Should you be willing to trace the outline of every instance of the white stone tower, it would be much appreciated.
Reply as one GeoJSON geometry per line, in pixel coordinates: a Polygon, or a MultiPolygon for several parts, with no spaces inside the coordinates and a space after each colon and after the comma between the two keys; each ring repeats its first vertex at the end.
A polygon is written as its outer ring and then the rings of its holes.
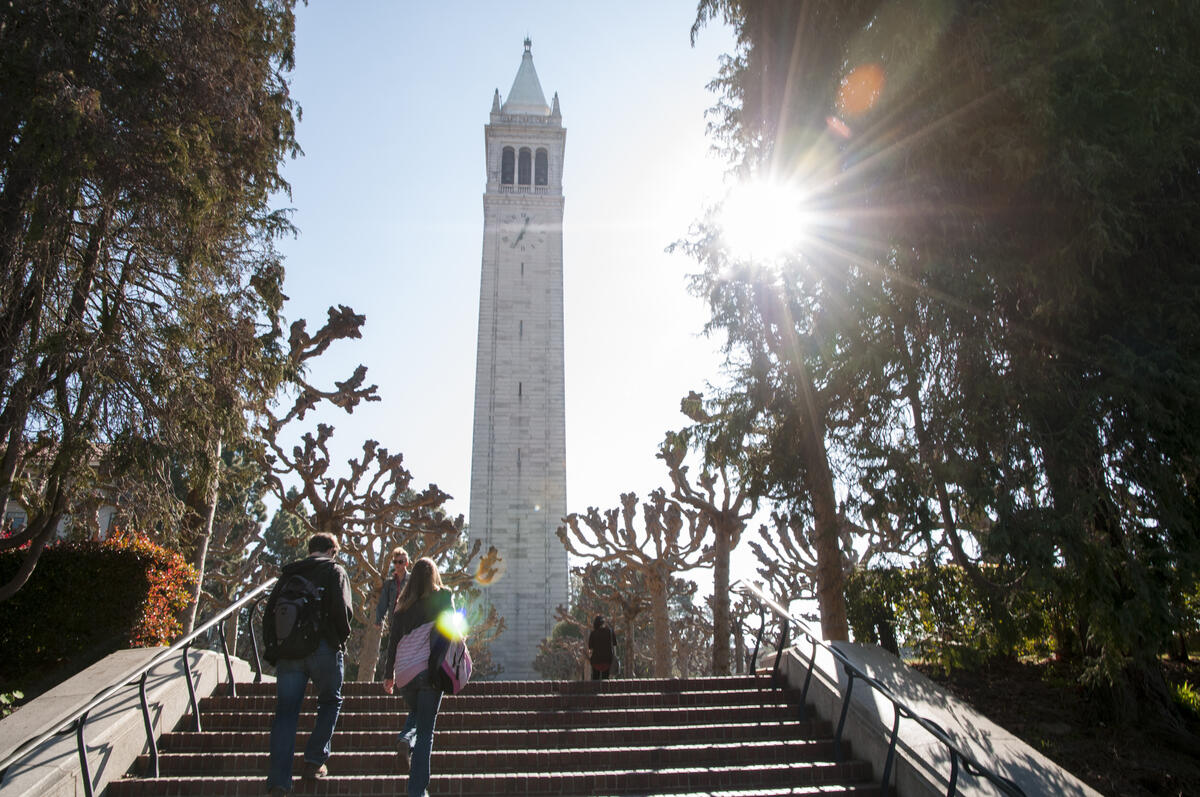
{"type": "Polygon", "coordinates": [[[486,179],[470,501],[470,537],[497,548],[504,562],[502,574],[484,591],[506,623],[506,630],[491,648],[507,679],[539,678],[532,666],[539,642],[552,632],[555,606],[567,603],[567,554],[554,533],[566,511],[562,221],[563,217],[562,172],[565,139],[557,93],[548,107],[533,64],[530,39],[526,39],[521,64],[504,104],[497,89],[485,133],[486,179]]]}

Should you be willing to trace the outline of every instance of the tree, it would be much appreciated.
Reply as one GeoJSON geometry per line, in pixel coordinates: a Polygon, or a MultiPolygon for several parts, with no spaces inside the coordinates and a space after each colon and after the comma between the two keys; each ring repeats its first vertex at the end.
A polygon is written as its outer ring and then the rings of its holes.
{"type": "MultiPolygon", "coordinates": [[[[1109,695],[1116,714],[1140,717],[1182,740],[1156,661],[1172,632],[1174,598],[1194,584],[1200,563],[1196,477],[1200,391],[1200,274],[1195,267],[1200,105],[1192,89],[1200,75],[1187,45],[1200,30],[1200,11],[1187,3],[1142,7],[1115,0],[1081,6],[1042,6],[1025,3],[813,3],[797,6],[772,0],[705,0],[696,24],[725,17],[738,31],[739,49],[715,82],[724,93],[714,128],[741,168],[803,178],[798,165],[816,160],[833,173],[815,182],[816,210],[854,224],[855,236],[826,229],[815,236],[826,246],[808,260],[837,265],[840,276],[804,287],[814,298],[828,287],[825,309],[842,318],[834,338],[799,339],[816,385],[859,368],[877,401],[826,401],[825,431],[848,419],[858,430],[835,440],[850,485],[863,473],[882,510],[913,519],[930,548],[942,545],[973,574],[972,559],[1001,563],[1017,580],[994,587],[1078,595],[1075,610],[1088,683],[1109,695]],[[861,455],[873,447],[878,459],[867,468],[861,455]],[[866,74],[880,78],[862,91],[866,74]]],[[[783,302],[800,303],[786,284],[783,302]]]]}
{"type": "Polygon", "coordinates": [[[712,605],[713,649],[712,672],[718,675],[730,675],[730,558],[739,541],[747,520],[752,517],[757,507],[757,499],[741,485],[734,489],[728,464],[720,464],[715,474],[706,469],[697,478],[697,485],[693,486],[688,477],[688,467],[683,462],[687,447],[687,434],[669,434],[660,449],[658,456],[668,467],[672,485],[672,497],[704,515],[713,535],[712,559],[714,570],[713,600],[712,605]],[[720,498],[718,498],[718,476],[720,480],[720,498]]]}
{"type": "MultiPolygon", "coordinates": [[[[28,526],[0,543],[4,549],[28,545],[21,569],[0,591],[2,601],[27,581],[42,550],[68,512],[98,490],[97,462],[121,463],[120,450],[135,440],[157,440],[186,460],[193,506],[210,508],[221,448],[245,437],[247,404],[272,393],[279,377],[269,341],[282,299],[274,237],[290,228],[285,218],[267,207],[272,192],[287,190],[278,170],[283,157],[298,153],[285,73],[292,67],[292,0],[246,4],[194,3],[51,5],[20,0],[0,10],[0,231],[0,501],[16,500],[28,510],[28,526]]],[[[199,511],[189,542],[200,553],[208,533],[207,512],[199,511]]]]}
{"type": "Polygon", "coordinates": [[[655,677],[671,677],[671,649],[668,598],[671,575],[700,566],[712,556],[702,548],[708,525],[697,512],[684,509],[659,489],[651,492],[648,500],[642,504],[644,531],[638,532],[635,522],[638,500],[636,493],[621,494],[621,508],[606,510],[603,515],[593,506],[583,516],[573,512],[563,519],[567,525],[558,527],[557,536],[570,553],[600,563],[617,563],[636,571],[646,580],[654,627],[655,677]]]}
{"type": "MultiPolygon", "coordinates": [[[[448,516],[441,507],[450,496],[431,483],[421,493],[411,488],[413,478],[399,453],[392,454],[372,439],[363,442],[361,455],[346,462],[347,471],[340,474],[332,467],[330,446],[335,427],[319,421],[315,432],[305,431],[289,452],[283,441],[293,425],[304,421],[308,413],[326,404],[349,413],[362,402],[379,401],[375,385],[365,386],[366,368],[359,364],[349,378],[323,390],[305,377],[307,365],[337,341],[360,337],[364,317],[343,306],[329,309],[327,322],[311,336],[303,319],[291,325],[288,344],[289,384],[296,396],[278,409],[262,405],[258,407],[259,429],[264,445],[259,456],[268,486],[280,502],[280,509],[304,525],[308,533],[326,532],[338,536],[355,598],[355,615],[362,630],[352,641],[349,659],[359,662],[362,678],[373,672],[379,647],[379,629],[374,625],[372,612],[381,580],[387,571],[388,555],[395,546],[402,545],[413,559],[427,556],[441,563],[443,580],[452,588],[471,584],[481,545],[478,540],[465,552],[455,552],[463,538],[464,518],[448,516]],[[456,569],[445,568],[452,560],[456,569]]],[[[472,633],[483,643],[499,629],[494,613],[478,622],[472,633]]],[[[481,567],[497,556],[493,548],[481,561],[481,567]]]]}

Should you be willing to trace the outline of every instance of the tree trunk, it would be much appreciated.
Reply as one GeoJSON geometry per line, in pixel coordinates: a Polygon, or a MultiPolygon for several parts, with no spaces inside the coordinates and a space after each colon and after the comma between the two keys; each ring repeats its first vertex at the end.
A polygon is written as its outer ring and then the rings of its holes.
{"type": "Polygon", "coordinates": [[[650,595],[654,633],[654,678],[669,678],[671,674],[671,647],[666,578],[660,572],[647,572],[650,595]]]}
{"type": "Polygon", "coordinates": [[[805,463],[809,492],[814,512],[813,546],[816,554],[816,592],[820,613],[822,636],[827,641],[849,641],[844,581],[844,560],[840,547],[840,523],[833,483],[823,436],[818,437],[815,420],[803,436],[801,448],[805,463]]]}
{"type": "Polygon", "coordinates": [[[800,342],[793,317],[785,301],[768,286],[759,286],[758,297],[765,321],[775,329],[775,334],[768,333],[766,337],[773,354],[794,380],[801,394],[796,406],[801,420],[799,446],[805,469],[805,487],[812,503],[814,516],[813,544],[816,558],[815,591],[820,613],[822,636],[826,641],[849,641],[849,636],[844,585],[844,559],[840,547],[841,525],[825,439],[825,410],[817,403],[818,392],[802,356],[800,342]]]}
{"type": "Polygon", "coordinates": [[[713,674],[718,675],[730,675],[730,599],[729,588],[730,566],[730,531],[723,522],[715,528],[713,611],[714,636],[713,647],[713,674]]]}
{"type": "Polygon", "coordinates": [[[745,642],[744,630],[740,625],[734,634],[734,658],[736,670],[736,674],[741,675],[746,673],[746,662],[748,653],[745,642]]]}
{"type": "Polygon", "coordinates": [[[216,445],[215,470],[211,480],[207,517],[195,549],[192,563],[197,573],[197,580],[189,603],[186,607],[182,635],[186,636],[194,631],[198,607],[203,590],[209,544],[212,534],[219,493],[219,469],[222,450],[222,441],[219,436],[216,445]]]}
{"type": "Polygon", "coordinates": [[[372,622],[368,622],[364,627],[362,634],[362,644],[359,659],[359,671],[358,680],[362,681],[375,680],[380,657],[380,646],[382,638],[383,630],[372,622]]]}

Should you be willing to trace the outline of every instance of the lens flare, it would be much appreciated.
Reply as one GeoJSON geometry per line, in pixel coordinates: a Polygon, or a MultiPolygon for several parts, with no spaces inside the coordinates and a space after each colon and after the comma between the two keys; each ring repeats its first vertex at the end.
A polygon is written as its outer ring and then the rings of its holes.
{"type": "Polygon", "coordinates": [[[466,637],[469,627],[465,614],[462,610],[456,611],[448,610],[440,613],[436,621],[436,627],[443,636],[453,640],[460,640],[466,637]]]}
{"type": "Polygon", "coordinates": [[[482,587],[487,587],[502,579],[506,570],[506,563],[493,546],[480,560],[474,575],[475,582],[482,587]]]}
{"type": "Polygon", "coordinates": [[[864,114],[875,105],[882,93],[886,81],[884,69],[878,64],[870,63],[858,66],[845,75],[840,84],[837,97],[837,107],[841,114],[852,117],[864,114]]]}

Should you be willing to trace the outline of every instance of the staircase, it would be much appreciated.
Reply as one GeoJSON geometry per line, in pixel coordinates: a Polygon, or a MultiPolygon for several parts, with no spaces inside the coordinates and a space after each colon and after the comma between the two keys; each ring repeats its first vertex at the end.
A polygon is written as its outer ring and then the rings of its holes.
{"type": "MultiPolygon", "coordinates": [[[[436,724],[430,795],[645,795],[649,794],[760,795],[876,795],[879,791],[865,762],[852,760],[836,763],[830,723],[801,719],[797,691],[772,689],[766,677],[737,676],[666,680],[613,680],[602,682],[503,681],[471,683],[462,695],[444,697],[436,724]]],[[[160,778],[130,777],[109,785],[108,797],[148,795],[264,795],[268,761],[268,739],[274,704],[274,684],[239,684],[237,697],[212,697],[201,702],[202,733],[183,730],[164,735],[159,744],[160,778]]],[[[378,683],[356,682],[344,684],[344,702],[334,737],[328,777],[318,781],[294,780],[295,795],[403,795],[406,777],[399,773],[395,738],[406,714],[401,697],[384,695],[378,683]]],[[[315,698],[306,697],[296,748],[300,752],[314,718],[315,698]]],[[[149,756],[143,756],[135,769],[144,773],[149,767],[149,756]]]]}

